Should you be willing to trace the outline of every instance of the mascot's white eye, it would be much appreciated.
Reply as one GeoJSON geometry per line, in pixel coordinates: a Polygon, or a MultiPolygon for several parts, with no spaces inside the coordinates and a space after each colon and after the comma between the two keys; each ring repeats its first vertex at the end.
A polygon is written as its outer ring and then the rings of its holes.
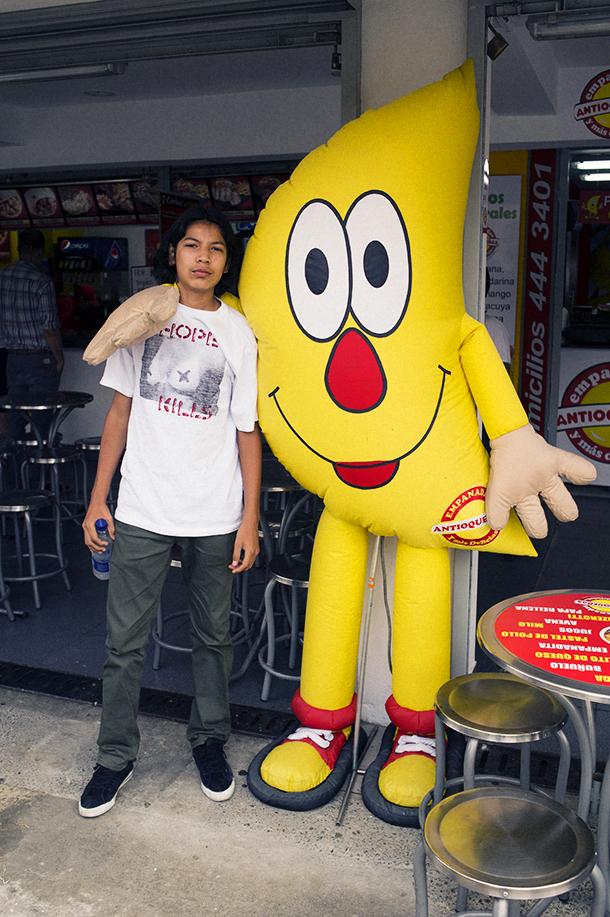
{"type": "Polygon", "coordinates": [[[288,240],[286,262],[286,282],[289,302],[297,323],[308,336],[319,341],[327,341],[335,337],[345,320],[349,304],[350,282],[350,262],[345,231],[341,218],[331,205],[321,200],[309,201],[297,216],[288,240]]]}
{"type": "Polygon", "coordinates": [[[361,196],[351,207],[345,223],[351,251],[353,278],[351,308],[355,318],[364,331],[380,336],[390,335],[401,321],[409,301],[411,285],[411,262],[408,235],[401,216],[394,202],[382,192],[374,191],[361,196]]]}

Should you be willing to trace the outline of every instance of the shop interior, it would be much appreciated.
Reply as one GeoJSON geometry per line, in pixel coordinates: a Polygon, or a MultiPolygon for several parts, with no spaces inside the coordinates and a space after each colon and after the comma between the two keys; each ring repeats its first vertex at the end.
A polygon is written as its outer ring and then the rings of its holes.
{"type": "MultiPolygon", "coordinates": [[[[0,253],[6,263],[14,257],[18,221],[41,228],[47,236],[49,265],[59,298],[68,299],[63,338],[77,365],[85,344],[111,310],[142,285],[150,284],[150,260],[160,228],[156,207],[159,192],[188,198],[205,197],[226,208],[245,245],[269,191],[287,177],[306,150],[277,149],[274,156],[214,156],[200,160],[144,162],[140,168],[122,163],[68,163],[0,171],[0,253]],[[83,212],[89,196],[92,212],[83,212]]],[[[192,84],[205,85],[208,97],[234,91],[253,93],[289,88],[312,92],[323,91],[334,100],[333,118],[340,123],[342,68],[346,60],[339,20],[306,46],[230,51],[226,53],[135,59],[105,76],[90,76],[41,82],[11,82],[3,87],[3,104],[22,107],[33,114],[46,105],[63,115],[73,106],[90,105],[93,124],[96,105],[122,101],[138,106],[164,97],[189,99],[192,84]]],[[[29,587],[14,590],[14,606],[29,613],[3,629],[0,676],[33,684],[38,678],[76,696],[97,691],[104,658],[104,585],[93,579],[78,523],[65,522],[65,549],[70,559],[71,593],[57,576],[43,582],[43,609],[32,609],[29,587]]],[[[549,588],[571,588],[577,570],[579,583],[589,588],[610,589],[610,562],[603,547],[610,532],[607,486],[574,489],[582,517],[568,529],[549,517],[549,536],[538,544],[538,558],[526,559],[480,554],[478,580],[478,613],[508,596],[549,588]]],[[[573,38],[561,41],[534,41],[523,16],[500,12],[490,22],[508,46],[489,63],[491,109],[489,142],[494,149],[494,125],[512,119],[551,116],[561,75],[573,68],[608,66],[608,38],[573,38]]],[[[610,346],[610,295],[602,283],[599,294],[591,291],[595,278],[610,269],[609,225],[594,227],[579,222],[580,193],[586,186],[578,164],[593,153],[610,160],[610,151],[593,140],[585,148],[561,148],[566,167],[565,298],[560,312],[565,346],[610,346]]],[[[153,653],[149,653],[143,685],[157,699],[172,696],[174,705],[190,692],[190,668],[183,653],[163,650],[160,669],[153,669],[153,653]]],[[[263,671],[255,662],[231,685],[234,703],[287,714],[295,683],[274,678],[269,701],[261,701],[263,671]]],[[[170,570],[164,594],[168,614],[180,611],[184,604],[179,570],[170,570]]],[[[65,427],[66,438],[99,434],[99,416],[89,426],[75,412],[65,427]]],[[[262,600],[263,567],[251,582],[254,606],[262,600]]],[[[83,389],[82,375],[71,369],[68,388],[83,389]]],[[[185,639],[178,621],[173,629],[177,644],[185,639]]],[[[610,192],[610,181],[605,177],[598,186],[610,192]]],[[[247,646],[238,651],[238,662],[247,656],[247,646]]],[[[498,148],[510,145],[503,135],[498,148]]]]}

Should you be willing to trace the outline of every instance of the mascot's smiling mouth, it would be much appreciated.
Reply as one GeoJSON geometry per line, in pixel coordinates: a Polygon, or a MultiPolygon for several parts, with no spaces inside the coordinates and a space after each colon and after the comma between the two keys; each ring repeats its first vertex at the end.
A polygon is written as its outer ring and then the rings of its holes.
{"type": "Polygon", "coordinates": [[[396,458],[389,461],[365,462],[337,462],[320,453],[311,447],[298,433],[286,417],[279,403],[277,396],[279,386],[269,393],[269,397],[274,399],[277,408],[288,427],[305,447],[319,458],[331,464],[340,480],[349,486],[361,489],[373,489],[384,486],[396,475],[401,461],[419,448],[427,438],[433,427],[437,417],[442,400],[446,378],[452,372],[439,365],[442,376],[439,395],[434,413],[427,429],[418,442],[409,450],[396,458]]]}

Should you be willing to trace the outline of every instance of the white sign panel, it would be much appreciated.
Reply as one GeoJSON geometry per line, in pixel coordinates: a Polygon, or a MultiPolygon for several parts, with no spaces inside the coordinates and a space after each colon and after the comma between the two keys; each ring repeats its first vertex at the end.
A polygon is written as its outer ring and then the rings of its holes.
{"type": "Polygon", "coordinates": [[[511,348],[514,348],[519,264],[519,240],[521,205],[521,191],[522,177],[518,175],[491,175],[489,182],[486,217],[487,243],[487,267],[490,278],[490,288],[485,300],[486,317],[492,317],[503,323],[507,330],[511,348]]]}

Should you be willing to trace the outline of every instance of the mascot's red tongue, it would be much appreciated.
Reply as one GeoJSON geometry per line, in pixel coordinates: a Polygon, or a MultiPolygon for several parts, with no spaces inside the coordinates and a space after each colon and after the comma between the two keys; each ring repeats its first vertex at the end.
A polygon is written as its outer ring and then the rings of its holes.
{"type": "Polygon", "coordinates": [[[339,478],[347,485],[363,489],[370,489],[383,486],[388,483],[395,474],[399,465],[399,460],[384,463],[374,462],[366,463],[334,464],[335,471],[339,478]]]}

